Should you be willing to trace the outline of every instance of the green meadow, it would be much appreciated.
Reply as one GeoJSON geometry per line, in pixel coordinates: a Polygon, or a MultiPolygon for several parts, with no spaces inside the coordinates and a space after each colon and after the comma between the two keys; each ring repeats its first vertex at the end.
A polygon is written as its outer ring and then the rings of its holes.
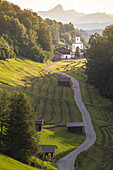
{"type": "Polygon", "coordinates": [[[76,78],[79,82],[81,90],[83,102],[84,102],[90,114],[96,133],[97,138],[96,142],[90,149],[85,152],[81,153],[78,157],[76,162],[75,167],[78,170],[87,170],[85,169],[92,170],[111,170],[113,167],[113,102],[108,99],[105,98],[99,94],[98,90],[94,88],[94,87],[87,84],[87,77],[84,73],[86,67],[85,64],[87,61],[83,59],[79,60],[67,61],[64,61],[59,63],[54,66],[50,67],[52,69],[65,72],[71,75],[76,78]]]}
{"type": "Polygon", "coordinates": [[[19,169],[26,170],[36,170],[36,168],[34,168],[19,162],[20,161],[17,161],[9,157],[2,154],[0,154],[0,170],[21,170],[19,169]]]}
{"type": "MultiPolygon", "coordinates": [[[[73,91],[70,87],[66,87],[58,86],[57,82],[56,81],[57,74],[47,71],[43,69],[44,66],[49,63],[44,64],[35,62],[31,60],[29,60],[23,57],[19,57],[17,58],[4,61],[0,60],[0,90],[5,89],[6,89],[12,93],[13,91],[17,90],[25,93],[30,100],[33,107],[33,110],[36,116],[36,119],[41,119],[45,120],[45,122],[44,129],[42,133],[38,133],[40,137],[40,144],[53,144],[57,145],[58,149],[57,147],[55,155],[56,160],[64,156],[77,147],[84,141],[85,137],[85,133],[82,134],[84,135],[75,135],[68,132],[67,131],[66,126],[66,122],[69,121],[82,121],[82,118],[79,110],[78,109],[74,100],[73,91]]],[[[50,163],[51,162],[46,162],[46,167],[49,166],[49,168],[45,168],[47,169],[56,169],[56,167],[53,162],[51,164],[52,168],[50,168],[50,163]]],[[[6,157],[2,155],[0,155],[0,159],[4,158],[4,162],[6,157]]],[[[11,167],[11,165],[6,162],[6,167],[11,167]]],[[[40,167],[44,168],[43,163],[41,163],[40,167]]],[[[40,165],[41,160],[37,160],[40,165]]],[[[9,168],[4,168],[7,169],[9,168]]]]}

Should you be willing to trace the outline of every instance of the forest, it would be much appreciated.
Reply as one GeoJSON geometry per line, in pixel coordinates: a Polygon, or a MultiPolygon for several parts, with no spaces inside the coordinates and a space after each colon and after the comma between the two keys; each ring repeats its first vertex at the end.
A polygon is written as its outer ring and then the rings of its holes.
{"type": "MultiPolygon", "coordinates": [[[[82,30],[75,29],[74,26],[71,22],[68,24],[63,24],[62,22],[58,22],[54,20],[48,19],[49,18],[45,19],[45,22],[50,26],[52,34],[52,40],[53,44],[59,44],[59,43],[61,44],[72,45],[73,42],[75,42],[76,33],[79,32],[80,34],[82,30]]],[[[81,41],[83,42],[84,46],[87,46],[87,42],[83,36],[81,36],[81,41]]]]}
{"type": "Polygon", "coordinates": [[[52,39],[50,27],[48,25],[43,19],[34,12],[31,10],[21,10],[19,6],[13,4],[6,1],[1,1],[0,4],[0,59],[13,58],[20,55],[34,60],[40,62],[44,62],[52,58],[52,53],[53,55],[52,48],[52,39]]]}

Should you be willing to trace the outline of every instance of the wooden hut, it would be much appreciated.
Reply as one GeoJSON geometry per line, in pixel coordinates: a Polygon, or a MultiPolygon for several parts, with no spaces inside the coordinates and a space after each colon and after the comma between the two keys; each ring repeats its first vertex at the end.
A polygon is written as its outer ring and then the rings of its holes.
{"type": "Polygon", "coordinates": [[[43,125],[45,121],[43,120],[36,120],[34,121],[36,126],[36,130],[39,131],[39,132],[43,130],[43,125]]]}
{"type": "Polygon", "coordinates": [[[70,81],[72,80],[68,77],[57,77],[57,79],[58,85],[63,86],[70,86],[70,81]]]}
{"type": "Polygon", "coordinates": [[[49,153],[51,156],[52,161],[54,159],[55,151],[57,147],[56,145],[40,145],[41,147],[42,152],[45,154],[45,159],[47,155],[48,156],[49,153]]]}
{"type": "Polygon", "coordinates": [[[81,122],[67,122],[66,126],[67,126],[69,132],[73,132],[77,134],[81,134],[82,133],[83,123],[81,122]]]}

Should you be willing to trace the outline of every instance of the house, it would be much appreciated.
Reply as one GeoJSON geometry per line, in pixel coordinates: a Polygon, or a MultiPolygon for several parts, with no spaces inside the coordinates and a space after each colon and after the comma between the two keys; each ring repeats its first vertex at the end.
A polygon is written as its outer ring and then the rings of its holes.
{"type": "Polygon", "coordinates": [[[75,38],[75,42],[72,44],[72,53],[74,54],[76,50],[77,47],[79,47],[80,51],[83,50],[83,44],[80,39],[80,35],[81,34],[77,33],[75,38]]]}
{"type": "Polygon", "coordinates": [[[50,153],[52,161],[54,159],[55,151],[57,147],[56,145],[40,145],[41,147],[42,152],[44,153],[46,159],[46,155],[47,157],[50,153]]]}
{"type": "Polygon", "coordinates": [[[62,47],[69,48],[68,45],[61,44],[57,44],[55,45],[54,43],[53,48],[54,49],[62,47]]]}
{"type": "Polygon", "coordinates": [[[83,123],[81,122],[67,122],[66,127],[67,127],[69,132],[73,132],[77,134],[82,134],[83,123]]]}
{"type": "Polygon", "coordinates": [[[69,48],[62,47],[54,49],[54,54],[53,61],[57,61],[63,59],[70,59],[71,57],[71,50],[69,48]]]}
{"type": "Polygon", "coordinates": [[[57,78],[58,85],[63,86],[70,86],[70,81],[71,81],[70,77],[57,77],[56,80],[57,78]]]}
{"type": "Polygon", "coordinates": [[[41,132],[43,129],[43,125],[45,121],[43,120],[35,120],[34,122],[36,126],[36,130],[39,132],[41,132]]]}

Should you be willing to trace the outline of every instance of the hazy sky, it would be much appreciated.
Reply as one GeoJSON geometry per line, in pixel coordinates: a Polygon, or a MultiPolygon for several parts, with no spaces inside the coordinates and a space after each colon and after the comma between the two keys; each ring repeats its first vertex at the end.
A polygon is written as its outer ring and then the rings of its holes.
{"type": "Polygon", "coordinates": [[[56,5],[61,4],[63,6],[64,10],[73,9],[78,12],[89,13],[101,12],[105,12],[109,14],[113,14],[113,0],[8,0],[6,1],[12,2],[18,5],[23,9],[25,8],[26,10],[26,8],[31,9],[36,12],[38,11],[42,11],[45,10],[43,11],[49,10],[56,6],[56,5]]]}

